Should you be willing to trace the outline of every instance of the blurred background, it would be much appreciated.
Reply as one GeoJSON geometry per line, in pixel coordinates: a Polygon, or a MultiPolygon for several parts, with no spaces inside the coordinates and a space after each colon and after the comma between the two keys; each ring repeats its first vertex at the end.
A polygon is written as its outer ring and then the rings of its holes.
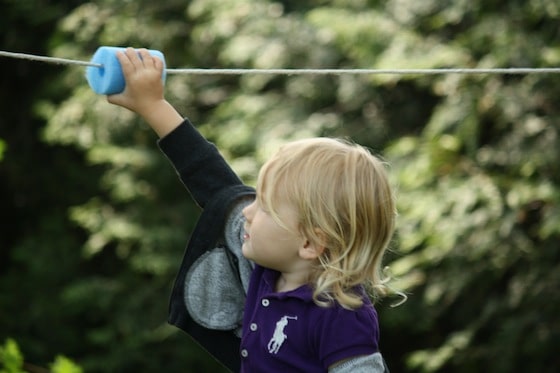
{"type": "MultiPolygon", "coordinates": [[[[554,372],[560,365],[560,104],[560,74],[498,75],[445,75],[241,76],[168,75],[165,96],[220,148],[244,181],[253,184],[261,163],[283,141],[312,136],[341,136],[356,141],[387,160],[398,195],[398,230],[386,260],[396,283],[410,298],[403,306],[391,307],[396,298],[377,303],[381,326],[381,348],[392,372],[554,372]]],[[[187,239],[200,213],[156,146],[156,136],[140,119],[94,94],[86,83],[84,67],[55,65],[0,57],[0,367],[10,372],[156,372],[221,372],[225,371],[183,333],[166,324],[169,295],[187,239]]],[[[560,67],[560,3],[556,0],[467,1],[415,0],[229,0],[155,1],[1,0],[0,50],[88,61],[99,46],[134,46],[163,51],[170,68],[435,68],[560,67]]]]}

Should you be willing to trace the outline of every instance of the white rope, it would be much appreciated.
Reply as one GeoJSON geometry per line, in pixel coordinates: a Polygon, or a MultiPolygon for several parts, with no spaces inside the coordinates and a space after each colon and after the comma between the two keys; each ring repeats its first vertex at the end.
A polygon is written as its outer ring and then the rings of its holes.
{"type": "MultiPolygon", "coordinates": [[[[297,68],[289,69],[228,69],[210,68],[206,69],[198,68],[166,69],[166,73],[171,74],[210,75],[246,75],[250,74],[271,75],[339,75],[348,74],[361,75],[382,74],[405,75],[423,75],[446,74],[555,74],[560,73],[560,67],[554,67],[552,68],[445,68],[423,69],[295,69],[297,68]]],[[[0,56],[36,61],[59,64],[72,65],[91,66],[100,68],[104,65],[90,62],[59,58],[40,56],[29,54],[0,51],[0,56]]]]}
{"type": "Polygon", "coordinates": [[[187,68],[185,69],[165,69],[168,74],[219,75],[245,75],[250,74],[273,75],[334,75],[353,74],[358,75],[385,74],[406,75],[421,74],[425,75],[434,74],[537,74],[560,73],[560,68],[448,68],[426,69],[215,69],[187,68]]]}
{"type": "Polygon", "coordinates": [[[13,58],[44,62],[57,64],[74,65],[90,66],[102,68],[103,65],[84,61],[80,61],[68,59],[50,57],[33,55],[29,54],[8,52],[6,51],[0,51],[0,56],[10,57],[13,58]]]}

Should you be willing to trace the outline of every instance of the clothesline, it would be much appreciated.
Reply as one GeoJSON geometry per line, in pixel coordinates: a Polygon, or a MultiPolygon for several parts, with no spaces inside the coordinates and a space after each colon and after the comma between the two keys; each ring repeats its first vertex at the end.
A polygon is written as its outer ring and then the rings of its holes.
{"type": "MultiPolygon", "coordinates": [[[[273,69],[239,68],[230,69],[222,68],[165,68],[166,74],[209,75],[322,75],[379,75],[384,74],[391,75],[416,75],[455,74],[554,74],[560,73],[560,67],[539,68],[523,67],[508,67],[506,68],[453,68],[399,69],[329,69],[319,68],[315,69],[307,68],[281,68],[273,69]]],[[[87,61],[59,58],[22,53],[17,53],[5,51],[0,51],[0,56],[19,59],[49,63],[67,65],[76,65],[103,68],[102,64],[94,63],[87,61]]]]}

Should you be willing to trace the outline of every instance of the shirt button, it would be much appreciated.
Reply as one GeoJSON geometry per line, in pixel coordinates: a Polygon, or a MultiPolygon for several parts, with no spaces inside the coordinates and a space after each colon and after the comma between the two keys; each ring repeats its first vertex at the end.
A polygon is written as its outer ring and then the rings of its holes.
{"type": "Polygon", "coordinates": [[[257,324],[256,323],[252,323],[250,326],[250,330],[252,331],[256,331],[258,328],[257,324]]]}
{"type": "Polygon", "coordinates": [[[262,306],[267,307],[269,306],[269,300],[267,299],[263,299],[261,303],[262,303],[262,306]]]}
{"type": "Polygon", "coordinates": [[[241,355],[244,359],[245,358],[248,356],[248,351],[246,349],[242,349],[241,351],[241,355]]]}

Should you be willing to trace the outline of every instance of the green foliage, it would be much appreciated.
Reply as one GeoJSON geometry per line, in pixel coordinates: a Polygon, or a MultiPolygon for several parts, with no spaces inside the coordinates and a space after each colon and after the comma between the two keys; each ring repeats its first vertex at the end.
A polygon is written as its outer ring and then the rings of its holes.
{"type": "MultiPolygon", "coordinates": [[[[246,182],[253,183],[262,162],[284,141],[309,136],[339,136],[354,139],[388,160],[398,193],[399,229],[388,260],[398,285],[409,294],[409,301],[396,309],[379,304],[382,331],[381,348],[393,372],[552,371],[560,363],[556,352],[560,333],[556,307],[560,300],[560,253],[557,243],[560,235],[559,178],[560,79],[554,75],[482,75],[401,76],[208,76],[168,75],[166,96],[216,144],[246,182]]],[[[57,153],[26,164],[51,171],[32,183],[43,186],[41,203],[21,213],[16,221],[33,221],[19,239],[12,241],[0,281],[2,289],[21,288],[26,297],[0,295],[0,308],[19,320],[0,321],[0,326],[27,346],[34,360],[45,361],[59,352],[77,357],[85,371],[219,371],[219,365],[209,360],[189,338],[165,324],[167,301],[184,245],[199,213],[155,145],[155,135],[131,113],[110,105],[87,87],[81,66],[60,70],[48,84],[54,96],[45,95],[32,106],[46,123],[41,129],[43,145],[57,153]]],[[[337,68],[543,67],[560,65],[557,19],[560,7],[555,0],[496,2],[471,1],[351,0],[323,1],[205,0],[161,2],[100,0],[82,4],[63,17],[51,40],[50,55],[87,60],[99,45],[143,46],[164,51],[168,67],[337,68]]],[[[22,144],[3,135],[10,150],[22,144]]],[[[12,164],[7,151],[2,164],[12,164]]]]}
{"type": "MultiPolygon", "coordinates": [[[[36,367],[24,362],[24,358],[16,341],[10,338],[8,338],[5,342],[4,346],[0,346],[0,369],[1,367],[0,373],[20,373],[34,371],[41,371],[45,370],[44,368],[36,367]]],[[[70,359],[62,355],[58,355],[50,366],[52,373],[82,373],[83,369],[70,359]]]]}
{"type": "Polygon", "coordinates": [[[4,346],[0,346],[0,361],[2,369],[0,373],[19,373],[24,371],[22,369],[23,365],[23,356],[16,342],[12,339],[6,339],[4,346]]]}
{"type": "Polygon", "coordinates": [[[1,161],[4,155],[5,149],[6,151],[6,146],[5,142],[1,139],[0,140],[0,161],[1,161]]]}
{"type": "Polygon", "coordinates": [[[81,367],[80,367],[71,360],[61,355],[60,355],[55,358],[55,360],[52,364],[51,369],[53,373],[82,373],[83,371],[81,367]]]}

